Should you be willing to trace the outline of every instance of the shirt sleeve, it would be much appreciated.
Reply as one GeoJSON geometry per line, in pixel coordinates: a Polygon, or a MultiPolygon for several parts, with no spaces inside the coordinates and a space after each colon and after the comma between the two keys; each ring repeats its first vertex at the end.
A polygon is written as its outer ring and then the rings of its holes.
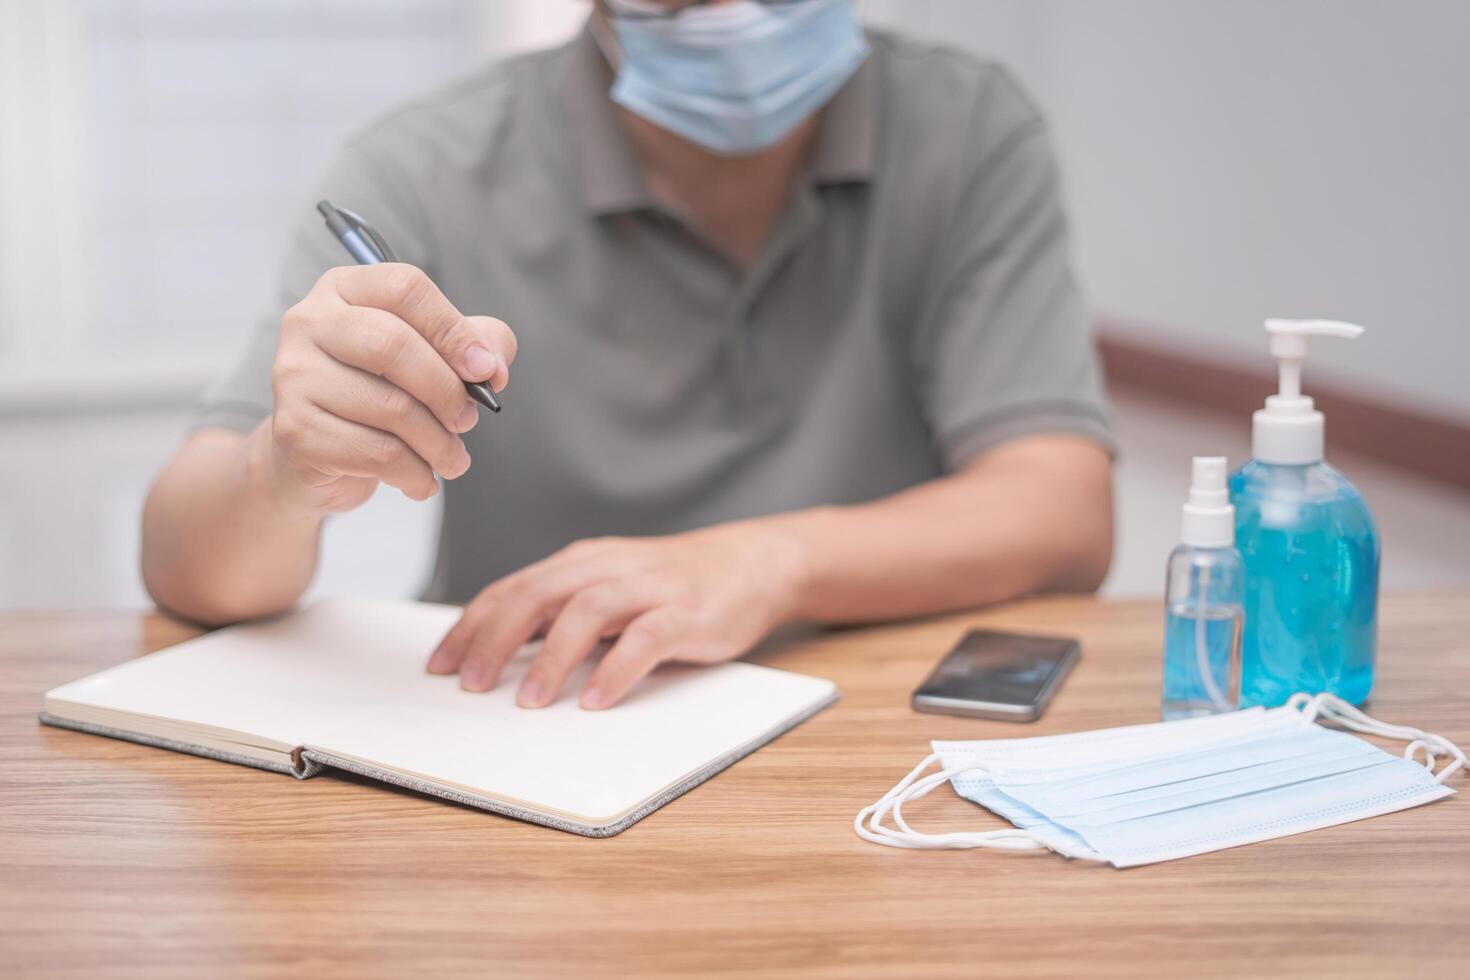
{"type": "Polygon", "coordinates": [[[308,202],[303,202],[302,215],[292,234],[274,302],[259,316],[240,356],[226,374],[204,390],[191,423],[191,432],[214,427],[247,433],[273,411],[271,373],[283,313],[308,294],[319,277],[329,269],[352,262],[314,206],[322,198],[359,214],[388,240],[397,258],[429,270],[433,262],[423,214],[409,181],[392,179],[390,170],[375,161],[359,144],[349,144],[342,150],[308,202]]]}
{"type": "Polygon", "coordinates": [[[1060,181],[1043,120],[1031,113],[977,155],[975,169],[953,213],[927,313],[918,332],[917,364],[924,407],[946,470],[953,471],[1000,442],[1032,434],[1064,433],[1088,438],[1115,455],[1097,358],[1090,335],[1089,316],[1070,264],[1068,230],[1061,200],[1060,181]]]}

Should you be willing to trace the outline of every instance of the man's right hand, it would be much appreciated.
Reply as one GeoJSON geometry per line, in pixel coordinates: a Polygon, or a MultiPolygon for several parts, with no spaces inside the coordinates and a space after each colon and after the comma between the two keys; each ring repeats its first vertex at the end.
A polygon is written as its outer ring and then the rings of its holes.
{"type": "Polygon", "coordinates": [[[251,455],[257,474],[282,504],[320,514],[350,510],[367,500],[380,480],[418,501],[437,493],[435,474],[451,480],[467,471],[471,461],[460,436],[478,421],[477,405],[465,391],[464,381],[487,381],[496,392],[505,387],[518,344],[508,325],[489,316],[462,316],[421,269],[401,263],[332,268],[319,279],[308,296],[285,313],[272,373],[275,410],[252,435],[251,455]]]}

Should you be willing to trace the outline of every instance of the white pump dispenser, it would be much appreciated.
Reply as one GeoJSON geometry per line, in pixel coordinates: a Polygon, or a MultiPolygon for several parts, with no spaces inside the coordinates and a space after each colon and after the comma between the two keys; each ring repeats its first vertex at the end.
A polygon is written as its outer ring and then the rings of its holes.
{"type": "Polygon", "coordinates": [[[1253,457],[1263,463],[1294,465],[1312,464],[1322,460],[1324,453],[1324,416],[1314,408],[1313,398],[1301,394],[1302,365],[1308,350],[1308,338],[1313,335],[1353,339],[1364,333],[1364,328],[1356,324],[1331,320],[1267,319],[1264,326],[1270,335],[1270,353],[1278,359],[1279,373],[1278,393],[1267,397],[1265,407],[1253,413],[1253,457]]]}

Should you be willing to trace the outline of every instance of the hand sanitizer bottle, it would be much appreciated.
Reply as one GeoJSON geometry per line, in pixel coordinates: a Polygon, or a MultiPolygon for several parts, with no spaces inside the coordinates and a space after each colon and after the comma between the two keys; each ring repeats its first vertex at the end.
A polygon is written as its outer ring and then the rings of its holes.
{"type": "Polygon", "coordinates": [[[1222,457],[1194,457],[1189,498],[1183,509],[1182,542],[1169,557],[1166,582],[1166,618],[1162,714],[1165,720],[1231,711],[1238,707],[1245,569],[1235,545],[1235,512],[1226,492],[1226,460],[1222,457]]]}
{"type": "Polygon", "coordinates": [[[1230,478],[1231,498],[1238,512],[1236,542],[1246,564],[1246,629],[1243,643],[1241,704],[1279,706],[1295,692],[1329,692],[1355,705],[1367,699],[1373,680],[1380,545],[1372,517],[1362,497],[1344,476],[1323,461],[1324,417],[1301,391],[1301,371],[1311,335],[1356,338],[1364,328],[1335,320],[1267,320],[1271,353],[1279,362],[1279,389],[1253,417],[1253,458],[1230,478]]]}

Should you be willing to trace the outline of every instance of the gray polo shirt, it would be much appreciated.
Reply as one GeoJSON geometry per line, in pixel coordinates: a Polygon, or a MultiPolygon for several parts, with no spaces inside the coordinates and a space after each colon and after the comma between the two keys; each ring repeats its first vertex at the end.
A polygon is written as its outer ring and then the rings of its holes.
{"type": "MultiPolygon", "coordinates": [[[[999,442],[1034,433],[1072,433],[1112,448],[1086,312],[1071,270],[1058,178],[1041,116],[1004,69],[972,56],[874,32],[868,61],[824,110],[810,162],[759,258],[742,271],[651,196],[606,95],[612,76],[586,31],[562,48],[511,59],[387,116],[347,143],[316,195],[361,213],[377,226],[402,259],[424,268],[462,312],[495,314],[513,326],[521,346],[501,412],[465,436],[474,466],[445,487],[443,524],[430,598],[462,603],[496,578],[586,536],[658,534],[815,505],[869,501],[952,471],[999,442]]],[[[309,206],[304,206],[278,297],[237,368],[206,394],[196,426],[248,431],[272,410],[270,375],[281,313],[345,256],[309,206]]]]}

